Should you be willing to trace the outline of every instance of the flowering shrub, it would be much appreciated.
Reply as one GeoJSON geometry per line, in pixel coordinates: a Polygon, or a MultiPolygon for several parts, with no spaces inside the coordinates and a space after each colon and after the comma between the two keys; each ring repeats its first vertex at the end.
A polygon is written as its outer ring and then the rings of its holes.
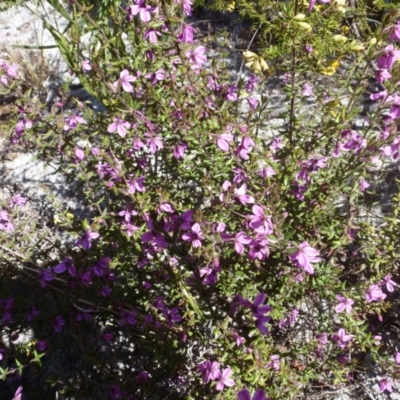
{"type": "MultiPolygon", "coordinates": [[[[69,67],[88,92],[108,109],[100,114],[78,101],[71,112],[61,100],[48,110],[33,108],[28,93],[19,97],[11,142],[37,151],[40,158],[57,164],[59,173],[77,185],[77,193],[86,207],[86,216],[73,215],[61,200],[53,202],[54,225],[41,225],[27,216],[28,199],[18,192],[2,202],[0,213],[0,236],[2,357],[13,361],[0,372],[21,393],[58,392],[62,395],[110,399],[161,398],[281,399],[310,394],[314,386],[329,387],[364,378],[367,368],[365,357],[370,356],[380,389],[391,392],[399,370],[398,348],[382,336],[396,297],[400,196],[394,195],[385,214],[377,215],[375,187],[385,178],[383,166],[398,156],[397,122],[400,115],[398,29],[397,14],[391,13],[376,31],[358,30],[350,15],[363,16],[366,8],[348,9],[340,1],[283,2],[273,7],[270,16],[282,34],[267,53],[281,74],[279,86],[286,99],[278,116],[270,105],[268,63],[249,48],[243,55],[248,73],[232,77],[222,59],[209,60],[205,46],[195,40],[195,29],[184,18],[192,15],[192,0],[150,2],[137,0],[127,5],[112,0],[105,2],[96,17],[87,12],[88,2],[74,0],[69,14],[57,0],[47,1],[71,23],[66,34],[46,23],[69,67]],[[380,82],[379,91],[370,96],[376,107],[365,117],[359,116],[369,81],[380,82]],[[33,340],[23,345],[14,345],[20,333],[31,330],[33,340]],[[75,356],[79,361],[67,369],[64,362],[75,356]]],[[[1,91],[19,91],[17,67],[2,59],[1,91]]]]}

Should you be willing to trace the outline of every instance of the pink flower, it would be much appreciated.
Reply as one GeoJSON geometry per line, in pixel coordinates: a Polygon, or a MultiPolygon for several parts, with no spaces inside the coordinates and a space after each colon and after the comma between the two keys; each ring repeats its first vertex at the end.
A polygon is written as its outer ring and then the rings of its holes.
{"type": "Polygon", "coordinates": [[[347,343],[353,338],[353,335],[346,335],[346,333],[344,329],[342,328],[340,329],[339,329],[338,333],[333,335],[332,338],[332,340],[336,341],[338,344],[340,348],[345,348],[347,343]]]}
{"type": "Polygon", "coordinates": [[[383,301],[386,297],[386,296],[379,287],[378,285],[371,285],[366,292],[366,298],[367,302],[379,301],[383,301]]]}
{"type": "Polygon", "coordinates": [[[229,151],[229,143],[233,141],[233,135],[229,133],[225,133],[218,136],[217,143],[218,148],[225,152],[229,151]]]}
{"type": "Polygon", "coordinates": [[[390,393],[394,392],[393,391],[391,381],[390,382],[389,378],[384,378],[379,381],[379,387],[381,391],[382,392],[386,390],[390,393]]]}
{"type": "Polygon", "coordinates": [[[75,245],[76,247],[81,246],[86,250],[90,249],[91,247],[91,240],[96,239],[101,235],[99,233],[88,230],[89,231],[86,231],[82,237],[75,242],[75,245]]]}
{"type": "Polygon", "coordinates": [[[293,253],[289,256],[290,260],[298,267],[303,268],[307,273],[312,274],[315,272],[311,263],[315,263],[321,261],[321,259],[319,256],[319,252],[315,249],[310,246],[305,240],[298,248],[298,250],[293,253]]]}
{"type": "Polygon", "coordinates": [[[14,225],[13,225],[9,216],[7,212],[3,210],[0,210],[0,230],[2,230],[8,233],[10,233],[14,231],[14,225]]]}
{"type": "Polygon", "coordinates": [[[177,36],[178,42],[189,43],[193,43],[193,39],[195,31],[195,30],[192,26],[185,24],[184,23],[181,33],[177,36]]]}
{"type": "Polygon", "coordinates": [[[366,189],[371,185],[366,181],[367,180],[361,179],[358,183],[360,191],[365,191],[365,189],[366,189]]]}
{"type": "MultiPolygon", "coordinates": [[[[9,203],[9,207],[13,208],[15,206],[24,206],[27,200],[27,199],[23,197],[19,194],[15,194],[10,200],[9,203]]],[[[1,213],[0,215],[0,220],[1,218],[1,213]]]]}
{"type": "Polygon", "coordinates": [[[175,147],[174,146],[173,154],[176,159],[183,158],[185,157],[185,152],[187,148],[188,147],[186,143],[182,142],[175,147]]]}
{"type": "Polygon", "coordinates": [[[14,394],[13,399],[11,400],[20,400],[22,399],[21,395],[22,397],[22,393],[23,387],[21,386],[19,386],[14,394]]]}
{"type": "Polygon", "coordinates": [[[125,137],[127,132],[125,131],[128,129],[130,129],[131,125],[130,123],[119,118],[114,118],[114,120],[112,124],[110,124],[107,130],[110,133],[117,131],[118,133],[121,137],[125,137]]]}
{"type": "Polygon", "coordinates": [[[354,300],[348,298],[344,298],[342,295],[338,295],[336,296],[339,301],[339,304],[335,307],[335,311],[338,313],[340,313],[344,311],[345,309],[347,314],[351,314],[352,308],[353,303],[354,305],[354,300]]]}
{"type": "Polygon", "coordinates": [[[232,370],[229,368],[225,368],[220,375],[220,376],[216,386],[216,390],[218,391],[222,391],[224,388],[224,386],[231,387],[235,385],[235,383],[230,377],[232,373],[232,370]]]}
{"type": "Polygon", "coordinates": [[[264,214],[264,209],[261,207],[257,205],[253,205],[252,209],[253,215],[249,216],[250,221],[249,225],[255,232],[267,235],[272,233],[273,232],[273,228],[270,216],[264,214]]]}
{"type": "Polygon", "coordinates": [[[195,49],[196,50],[191,50],[187,52],[186,51],[186,56],[189,60],[192,63],[197,67],[201,67],[207,60],[207,58],[205,54],[205,48],[204,46],[200,46],[195,49]]]}
{"type": "Polygon", "coordinates": [[[119,79],[113,83],[113,87],[117,87],[120,85],[122,86],[123,90],[127,92],[132,92],[133,90],[132,85],[128,82],[132,82],[136,81],[136,77],[130,75],[128,70],[126,69],[122,71],[121,71],[119,79]]]}
{"type": "Polygon", "coordinates": [[[271,368],[276,371],[280,370],[280,361],[279,356],[275,355],[273,355],[270,357],[270,361],[266,366],[267,368],[271,368]]]}
{"type": "Polygon", "coordinates": [[[147,29],[144,35],[144,39],[149,39],[150,43],[155,44],[157,43],[157,36],[161,36],[161,32],[158,31],[154,29],[150,28],[148,29],[147,29]]]}
{"type": "Polygon", "coordinates": [[[389,36],[389,40],[398,41],[400,41],[400,20],[396,22],[398,23],[397,24],[389,28],[389,32],[390,32],[389,36]]]}
{"type": "Polygon", "coordinates": [[[377,64],[380,69],[388,69],[392,68],[395,62],[400,59],[400,51],[395,48],[391,43],[390,45],[386,46],[383,52],[383,55],[380,56],[377,61],[377,64]]]}
{"type": "Polygon", "coordinates": [[[133,194],[137,191],[140,192],[144,192],[145,190],[143,183],[145,181],[145,177],[143,176],[140,177],[127,180],[128,188],[128,192],[129,194],[133,194]]]}
{"type": "Polygon", "coordinates": [[[265,391],[261,389],[257,389],[254,394],[252,398],[251,395],[247,388],[245,388],[240,391],[239,391],[237,396],[238,400],[266,400],[266,396],[265,391]]]}
{"type": "Polygon", "coordinates": [[[182,5],[182,9],[184,13],[187,16],[191,16],[192,14],[192,7],[193,1],[191,0],[175,0],[175,3],[181,4],[182,5]]]}
{"type": "Polygon", "coordinates": [[[146,140],[146,143],[149,147],[150,152],[153,154],[155,154],[157,150],[158,149],[162,149],[163,147],[163,143],[161,137],[160,137],[156,136],[158,137],[153,137],[151,138],[146,140]]]}
{"type": "Polygon", "coordinates": [[[220,364],[217,362],[212,362],[212,363],[208,360],[207,360],[203,362],[198,366],[199,371],[202,372],[202,378],[204,383],[207,383],[211,380],[215,380],[219,378],[221,374],[221,372],[219,368],[220,364]]]}
{"type": "Polygon", "coordinates": [[[148,22],[152,19],[151,18],[150,12],[155,13],[158,11],[158,7],[152,7],[148,5],[145,4],[145,0],[135,0],[136,4],[129,7],[130,8],[130,12],[132,15],[136,15],[139,13],[140,18],[142,22],[148,22]]]}
{"type": "Polygon", "coordinates": [[[76,277],[77,275],[76,269],[72,262],[73,261],[69,258],[66,258],[59,264],[55,266],[53,270],[55,273],[60,274],[68,270],[69,274],[72,276],[76,277]]]}
{"type": "Polygon", "coordinates": [[[191,232],[183,234],[181,238],[185,241],[191,241],[194,248],[200,247],[202,246],[201,241],[205,239],[202,235],[201,229],[199,224],[195,223],[191,228],[191,232]]]}
{"type": "Polygon", "coordinates": [[[88,72],[88,71],[92,70],[92,68],[90,64],[89,60],[83,60],[81,64],[81,68],[83,72],[88,72]]]}
{"type": "Polygon", "coordinates": [[[72,115],[66,118],[65,121],[64,130],[75,129],[79,123],[84,124],[86,124],[86,121],[81,117],[75,114],[72,114],[72,115]]]}
{"type": "Polygon", "coordinates": [[[392,76],[387,69],[381,69],[377,71],[375,76],[378,82],[378,83],[382,84],[385,81],[392,78],[392,76]]]}
{"type": "Polygon", "coordinates": [[[306,97],[310,97],[314,95],[312,91],[313,87],[314,86],[307,83],[303,85],[303,89],[301,93],[302,95],[306,97]]]}
{"type": "Polygon", "coordinates": [[[254,203],[254,198],[251,196],[246,194],[247,190],[247,185],[245,184],[243,184],[240,188],[236,189],[235,187],[234,192],[235,195],[242,204],[245,205],[249,203],[254,203]]]}
{"type": "Polygon", "coordinates": [[[380,286],[386,285],[386,287],[389,292],[393,292],[394,290],[394,286],[397,286],[397,283],[392,280],[390,275],[386,275],[383,279],[383,281],[378,285],[382,285],[380,286]]]}
{"type": "Polygon", "coordinates": [[[85,154],[83,150],[81,148],[77,147],[75,150],[75,156],[77,160],[81,161],[85,158],[85,154]]]}
{"type": "Polygon", "coordinates": [[[400,352],[396,352],[395,355],[395,360],[398,365],[400,365],[400,352]]]}

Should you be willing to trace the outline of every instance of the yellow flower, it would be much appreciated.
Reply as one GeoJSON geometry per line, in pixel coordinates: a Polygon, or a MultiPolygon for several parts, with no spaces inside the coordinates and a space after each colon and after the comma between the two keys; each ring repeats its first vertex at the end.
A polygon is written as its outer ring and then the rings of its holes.
{"type": "Polygon", "coordinates": [[[319,69],[319,71],[322,75],[326,76],[330,76],[334,74],[340,65],[340,61],[343,56],[342,55],[337,58],[337,59],[332,61],[328,63],[323,67],[319,69]]]}
{"type": "Polygon", "coordinates": [[[299,14],[296,15],[296,17],[295,15],[293,19],[299,21],[304,21],[306,17],[305,14],[301,13],[299,14]]]}
{"type": "Polygon", "coordinates": [[[344,43],[348,40],[347,37],[343,36],[344,35],[337,34],[332,37],[332,40],[338,43],[344,43]]]}
{"type": "Polygon", "coordinates": [[[230,12],[233,12],[235,9],[236,4],[234,0],[232,3],[231,1],[231,3],[227,5],[226,10],[230,12]]]}
{"type": "Polygon", "coordinates": [[[350,51],[358,52],[363,51],[365,48],[363,44],[354,40],[350,43],[349,48],[350,51]]]}
{"type": "Polygon", "coordinates": [[[254,72],[259,73],[259,72],[263,72],[269,69],[269,68],[267,64],[263,58],[254,53],[250,51],[245,51],[243,54],[243,58],[245,62],[245,65],[254,72]]]}
{"type": "Polygon", "coordinates": [[[312,32],[312,26],[309,24],[305,22],[297,21],[296,20],[296,24],[299,28],[308,32],[312,32]]]}

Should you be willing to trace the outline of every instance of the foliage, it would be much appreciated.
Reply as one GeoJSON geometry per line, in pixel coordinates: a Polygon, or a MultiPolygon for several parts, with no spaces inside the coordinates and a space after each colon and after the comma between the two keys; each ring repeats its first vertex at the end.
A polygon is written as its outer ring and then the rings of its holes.
{"type": "MultiPolygon", "coordinates": [[[[193,39],[193,30],[184,18],[191,15],[191,1],[136,2],[127,7],[117,0],[104,2],[98,10],[90,9],[90,2],[74,0],[69,12],[60,1],[47,1],[71,23],[64,33],[44,20],[69,68],[91,95],[107,109],[104,114],[77,100],[72,111],[62,100],[52,106],[32,107],[29,90],[22,94],[16,67],[4,60],[1,91],[19,94],[11,142],[38,152],[38,157],[54,165],[76,188],[77,200],[86,206],[84,216],[68,209],[62,200],[51,200],[55,219],[50,227],[28,216],[26,199],[17,194],[5,200],[0,209],[0,272],[2,276],[2,332],[9,342],[0,352],[16,364],[1,371],[4,378],[19,384],[19,376],[28,375],[26,393],[103,398],[140,398],[235,399],[241,389],[262,390],[272,399],[288,399],[310,394],[315,385],[324,388],[362,379],[370,368],[381,374],[380,388],[388,391],[399,372],[395,347],[382,336],[382,329],[395,304],[398,251],[400,198],[394,195],[385,214],[377,214],[377,200],[373,190],[384,178],[384,166],[399,154],[396,124],[400,115],[398,51],[395,43],[400,39],[397,10],[390,11],[376,30],[367,24],[368,6],[359,1],[352,9],[339,2],[270,2],[235,2],[240,11],[262,26],[253,47],[244,54],[243,74],[231,77],[223,58],[207,59],[205,48],[193,39]],[[373,94],[375,107],[360,117],[369,82],[379,80],[378,93],[373,94]],[[277,112],[268,92],[277,78],[284,101],[277,112]],[[17,332],[31,330],[34,338],[26,345],[14,345],[17,332]],[[70,370],[60,363],[75,357],[80,361],[70,370]]],[[[238,398],[251,398],[242,390],[238,398]]]]}

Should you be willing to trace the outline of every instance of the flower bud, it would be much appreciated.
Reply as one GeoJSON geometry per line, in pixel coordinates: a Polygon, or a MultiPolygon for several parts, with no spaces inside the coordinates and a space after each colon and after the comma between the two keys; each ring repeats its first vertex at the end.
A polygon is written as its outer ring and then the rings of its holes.
{"type": "Polygon", "coordinates": [[[332,40],[338,43],[344,43],[348,40],[347,37],[344,36],[339,34],[338,35],[334,35],[332,38],[332,40]]]}
{"type": "Polygon", "coordinates": [[[302,30],[304,30],[308,32],[312,32],[312,26],[309,24],[305,22],[297,22],[296,20],[296,25],[302,30]]]}
{"type": "Polygon", "coordinates": [[[299,21],[304,21],[306,19],[306,15],[302,13],[300,13],[296,15],[293,19],[299,21]]]}

